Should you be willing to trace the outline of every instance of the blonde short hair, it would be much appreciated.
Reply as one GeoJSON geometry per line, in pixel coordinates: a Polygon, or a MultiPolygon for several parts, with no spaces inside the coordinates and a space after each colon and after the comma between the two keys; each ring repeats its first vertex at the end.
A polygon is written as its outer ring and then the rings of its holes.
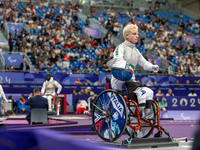
{"type": "Polygon", "coordinates": [[[135,28],[136,29],[138,30],[138,26],[137,25],[129,24],[128,24],[124,27],[123,32],[123,36],[125,40],[126,40],[126,39],[125,35],[130,33],[130,30],[135,28]]]}

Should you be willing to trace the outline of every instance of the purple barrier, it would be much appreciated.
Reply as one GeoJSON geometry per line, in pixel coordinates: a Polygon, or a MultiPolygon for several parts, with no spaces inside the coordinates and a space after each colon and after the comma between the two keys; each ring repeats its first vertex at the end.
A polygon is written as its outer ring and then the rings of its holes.
{"type": "Polygon", "coordinates": [[[39,130],[23,131],[24,130],[18,131],[0,131],[0,139],[1,137],[0,148],[2,150],[11,150],[9,149],[16,150],[36,149],[39,150],[57,150],[61,149],[76,150],[94,150],[92,149],[99,150],[106,150],[101,145],[93,142],[91,142],[80,140],[69,135],[65,135],[54,131],[41,129],[43,130],[39,130]]]}

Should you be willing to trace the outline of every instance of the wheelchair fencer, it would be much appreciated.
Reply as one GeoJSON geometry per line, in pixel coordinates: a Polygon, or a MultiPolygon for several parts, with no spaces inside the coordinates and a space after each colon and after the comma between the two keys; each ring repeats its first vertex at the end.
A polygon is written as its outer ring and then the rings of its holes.
{"type": "Polygon", "coordinates": [[[145,138],[149,137],[155,128],[159,131],[155,135],[155,137],[162,137],[162,131],[169,136],[168,131],[160,125],[159,107],[157,102],[153,101],[153,91],[147,87],[139,83],[135,82],[127,82],[132,78],[132,73],[128,67],[125,71],[121,68],[111,68],[112,75],[117,79],[122,80],[126,89],[127,95],[120,91],[111,89],[103,91],[96,99],[93,104],[92,115],[92,119],[94,128],[98,136],[103,140],[108,142],[112,142],[117,140],[125,131],[129,136],[126,142],[130,143],[132,139],[136,138],[145,138]]]}
{"type": "Polygon", "coordinates": [[[41,93],[43,96],[43,97],[47,98],[49,107],[49,110],[47,111],[52,112],[52,109],[54,109],[54,105],[52,105],[53,100],[54,100],[56,95],[57,95],[61,92],[62,88],[62,87],[58,82],[54,80],[52,75],[51,74],[47,74],[46,76],[46,80],[43,84],[42,88],[41,93]],[[57,87],[58,88],[57,92],[55,92],[55,88],[57,87]]]}

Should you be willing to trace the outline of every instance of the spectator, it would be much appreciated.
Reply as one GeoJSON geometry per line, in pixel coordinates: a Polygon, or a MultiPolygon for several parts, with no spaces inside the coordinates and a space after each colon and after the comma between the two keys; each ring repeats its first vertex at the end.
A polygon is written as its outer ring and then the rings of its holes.
{"type": "Polygon", "coordinates": [[[99,81],[97,81],[93,84],[96,86],[100,86],[101,84],[101,82],[99,81]]]}
{"type": "Polygon", "coordinates": [[[77,78],[77,79],[74,83],[74,85],[82,85],[82,83],[81,83],[79,78],[77,78]]]}
{"type": "Polygon", "coordinates": [[[9,52],[12,52],[13,50],[14,41],[13,36],[10,32],[9,34],[10,36],[8,40],[9,48],[9,52]]]}
{"type": "Polygon", "coordinates": [[[158,85],[157,81],[155,81],[153,82],[154,86],[158,86],[158,85]]]}
{"type": "Polygon", "coordinates": [[[172,94],[172,89],[169,89],[167,94],[165,95],[168,96],[174,96],[173,92],[172,94]]]}
{"type": "Polygon", "coordinates": [[[83,87],[82,89],[81,87],[80,92],[78,92],[78,95],[85,95],[85,91],[83,87]]]}
{"type": "Polygon", "coordinates": [[[85,92],[89,95],[93,95],[94,93],[95,92],[91,91],[91,87],[87,87],[86,90],[88,92],[85,92]]]}
{"type": "Polygon", "coordinates": [[[188,96],[197,96],[197,95],[194,90],[191,90],[191,93],[188,94],[188,96]]]}
{"type": "Polygon", "coordinates": [[[164,97],[161,97],[159,102],[158,103],[158,104],[160,108],[160,110],[165,111],[167,110],[167,103],[164,97]]]}
{"type": "Polygon", "coordinates": [[[56,64],[59,69],[63,68],[63,61],[62,63],[61,58],[59,58],[57,62],[56,63],[56,64]]]}
{"type": "Polygon", "coordinates": [[[158,103],[159,101],[159,97],[155,97],[154,100],[155,101],[158,103]]]}
{"type": "Polygon", "coordinates": [[[76,104],[77,102],[76,109],[77,107],[76,114],[80,114],[84,113],[84,115],[87,111],[88,104],[87,103],[85,100],[76,99],[76,104]]]}
{"type": "Polygon", "coordinates": [[[198,81],[196,80],[194,80],[193,86],[199,86],[198,81]]]}
{"type": "Polygon", "coordinates": [[[186,80],[186,84],[183,86],[191,86],[190,83],[190,81],[188,80],[186,80]]]}
{"type": "Polygon", "coordinates": [[[73,91],[73,95],[78,95],[78,89],[74,89],[73,91]]]}
{"type": "Polygon", "coordinates": [[[15,69],[13,65],[10,66],[8,71],[11,72],[15,71],[15,69]]]}
{"type": "Polygon", "coordinates": [[[64,69],[69,68],[70,63],[68,59],[65,59],[63,62],[63,67],[64,69]]]}
{"type": "Polygon", "coordinates": [[[20,70],[24,71],[28,71],[29,70],[29,66],[28,63],[27,63],[25,58],[24,58],[22,63],[20,65],[20,70]]]}
{"type": "Polygon", "coordinates": [[[146,85],[149,86],[153,86],[153,81],[152,83],[151,79],[149,79],[146,85]]]}
{"type": "Polygon", "coordinates": [[[29,106],[25,104],[25,99],[23,94],[21,94],[20,97],[20,99],[17,103],[18,111],[21,113],[27,113],[28,112],[28,108],[29,106]]]}
{"type": "Polygon", "coordinates": [[[87,82],[87,79],[84,79],[84,83],[83,81],[82,85],[89,85],[91,84],[87,82]]]}
{"type": "Polygon", "coordinates": [[[85,22],[86,26],[89,26],[90,24],[89,16],[88,15],[85,22]]]}
{"type": "Polygon", "coordinates": [[[176,78],[174,86],[180,86],[179,80],[177,79],[176,78]]]}
{"type": "Polygon", "coordinates": [[[156,95],[157,96],[164,96],[164,94],[162,93],[160,89],[158,89],[156,95]]]}

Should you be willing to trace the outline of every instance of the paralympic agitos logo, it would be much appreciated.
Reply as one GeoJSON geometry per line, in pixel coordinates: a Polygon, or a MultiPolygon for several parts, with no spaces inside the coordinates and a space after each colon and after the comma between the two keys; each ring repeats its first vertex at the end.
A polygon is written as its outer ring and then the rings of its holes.
{"type": "Polygon", "coordinates": [[[124,107],[123,106],[119,101],[116,95],[114,93],[111,98],[111,101],[113,106],[119,113],[122,118],[123,115],[124,107]]]}

